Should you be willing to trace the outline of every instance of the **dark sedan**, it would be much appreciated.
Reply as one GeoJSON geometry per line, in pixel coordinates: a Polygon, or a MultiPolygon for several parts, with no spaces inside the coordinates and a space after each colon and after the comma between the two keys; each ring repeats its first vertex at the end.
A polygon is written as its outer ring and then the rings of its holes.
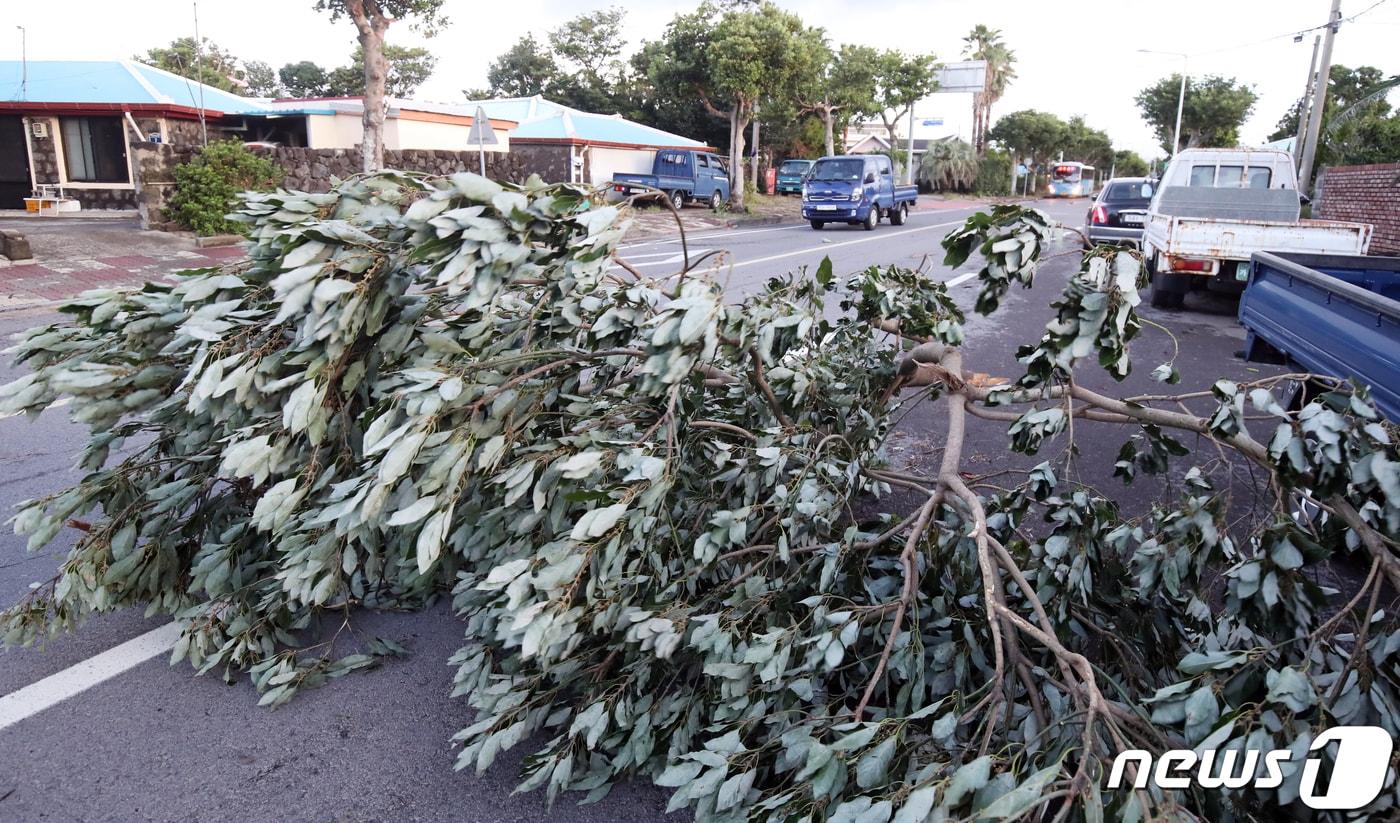
{"type": "Polygon", "coordinates": [[[1114,178],[1107,182],[1092,205],[1087,216],[1084,232],[1090,244],[1129,244],[1140,247],[1149,206],[1154,190],[1154,182],[1146,178],[1114,178]]]}

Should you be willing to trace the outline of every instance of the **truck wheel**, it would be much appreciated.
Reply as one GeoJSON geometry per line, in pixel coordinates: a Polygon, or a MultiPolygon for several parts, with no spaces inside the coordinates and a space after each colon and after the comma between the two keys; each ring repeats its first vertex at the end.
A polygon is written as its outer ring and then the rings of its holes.
{"type": "Polygon", "coordinates": [[[671,201],[673,206],[678,210],[682,209],[685,205],[685,193],[680,190],[676,190],[671,193],[671,201]]]}
{"type": "Polygon", "coordinates": [[[717,189],[712,192],[710,199],[710,208],[715,211],[718,211],[721,207],[722,203],[722,199],[719,191],[717,189]]]}
{"type": "Polygon", "coordinates": [[[815,230],[820,230],[825,226],[824,222],[814,219],[809,221],[811,226],[815,230]]]}
{"type": "Polygon", "coordinates": [[[867,231],[871,231],[878,225],[879,219],[878,207],[872,204],[867,216],[861,225],[867,231]]]}
{"type": "Polygon", "coordinates": [[[1181,309],[1184,305],[1185,292],[1169,291],[1162,289],[1160,283],[1152,287],[1150,302],[1153,307],[1164,309],[1181,309]]]}
{"type": "Polygon", "coordinates": [[[908,216],[908,208],[907,204],[900,204],[890,213],[890,223],[895,226],[901,226],[905,224],[908,216]]]}

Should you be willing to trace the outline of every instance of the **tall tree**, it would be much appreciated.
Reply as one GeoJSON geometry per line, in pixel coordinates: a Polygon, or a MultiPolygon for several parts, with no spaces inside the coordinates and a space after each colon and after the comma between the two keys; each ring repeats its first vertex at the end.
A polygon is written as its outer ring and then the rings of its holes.
{"type": "Polygon", "coordinates": [[[244,76],[244,92],[250,95],[258,97],[277,97],[282,95],[282,88],[277,74],[268,63],[260,61],[246,61],[243,66],[244,76]]]}
{"type": "Polygon", "coordinates": [[[1054,114],[1033,110],[1022,110],[1003,116],[988,133],[987,137],[1012,150],[1014,162],[1021,159],[1029,160],[1033,168],[1040,168],[1064,145],[1068,132],[1068,125],[1054,114]]]}
{"type": "MultiPolygon", "coordinates": [[[[1252,110],[1257,96],[1251,87],[1232,78],[1206,76],[1200,79],[1188,78],[1181,118],[1182,147],[1229,147],[1239,143],[1238,130],[1252,110]]],[[[1173,74],[1142,90],[1135,99],[1144,119],[1153,127],[1162,146],[1170,155],[1174,150],[1173,141],[1181,82],[1181,74],[1173,74]]]]}
{"type": "Polygon", "coordinates": [[[913,107],[921,100],[937,90],[937,80],[935,73],[938,64],[934,55],[906,55],[900,52],[891,50],[882,53],[877,61],[876,72],[876,108],[888,134],[892,149],[896,150],[898,123],[912,112],[913,107]]]}
{"type": "Polygon", "coordinates": [[[620,58],[627,42],[622,35],[623,10],[616,7],[579,14],[547,34],[551,49],[562,66],[549,89],[550,98],[582,110],[610,112],[620,108],[619,94],[627,64],[620,58]]]}
{"type": "Polygon", "coordinates": [[[964,53],[967,58],[985,61],[986,71],[983,90],[974,94],[973,144],[980,155],[986,151],[987,132],[990,127],[990,115],[992,106],[1002,97],[1011,80],[1015,78],[1015,54],[1003,43],[1000,30],[991,29],[979,23],[963,40],[965,45],[964,53]]]}
{"type": "Polygon", "coordinates": [[[363,171],[371,172],[382,168],[384,155],[383,136],[385,116],[385,98],[388,68],[384,47],[384,38],[391,23],[403,19],[409,19],[413,28],[428,36],[436,34],[448,21],[442,13],[443,0],[316,0],[315,9],[330,12],[333,21],[347,16],[357,28],[359,43],[364,55],[364,95],[363,136],[361,150],[363,171]]]}
{"type": "MultiPolygon", "coordinates": [[[[387,68],[385,83],[385,93],[391,97],[410,97],[431,75],[438,59],[428,49],[413,47],[403,47],[385,44],[384,52],[387,68]]],[[[351,57],[349,65],[336,68],[328,74],[326,94],[333,96],[355,96],[361,94],[365,69],[363,48],[357,46],[351,57]]]]}
{"type": "Polygon", "coordinates": [[[487,73],[488,87],[488,96],[527,97],[542,94],[553,86],[560,72],[559,66],[549,51],[531,34],[527,34],[491,63],[487,73]]]}
{"type": "Polygon", "coordinates": [[[732,203],[735,209],[744,209],[743,154],[745,134],[757,108],[768,100],[793,100],[799,84],[818,68],[820,36],[806,28],[800,19],[770,3],[734,8],[720,14],[720,9],[706,1],[693,14],[676,16],[666,30],[661,47],[653,52],[650,67],[655,85],[673,94],[692,94],[712,115],[727,119],[729,128],[729,169],[732,203]]]}
{"type": "Polygon", "coordinates": [[[802,87],[798,100],[800,111],[815,113],[823,125],[825,154],[835,154],[834,139],[837,123],[846,123],[853,117],[872,116],[876,113],[878,51],[872,47],[846,44],[833,52],[822,43],[817,51],[822,68],[802,87]]]}
{"type": "Polygon", "coordinates": [[[327,71],[316,63],[304,60],[299,62],[286,64],[277,71],[282,88],[289,97],[313,97],[326,96],[328,92],[329,77],[327,71]]]}
{"type": "Polygon", "coordinates": [[[1081,115],[1074,115],[1065,125],[1065,130],[1057,150],[1063,151],[1065,159],[1078,161],[1099,167],[1106,174],[1113,162],[1114,154],[1111,140],[1105,132],[1090,128],[1081,115]]]}
{"type": "Polygon", "coordinates": [[[171,42],[168,46],[151,48],[143,55],[136,55],[132,59],[142,62],[218,89],[235,92],[241,89],[244,81],[244,71],[236,57],[207,38],[200,38],[198,50],[193,37],[181,37],[171,42]]]}
{"type": "MultiPolygon", "coordinates": [[[[1323,109],[1323,124],[1317,154],[1317,165],[1392,162],[1400,159],[1400,148],[1387,136],[1400,127],[1400,119],[1392,112],[1385,93],[1398,78],[1389,78],[1379,69],[1367,65],[1352,69],[1343,65],[1333,65],[1330,70],[1326,97],[1323,109]],[[1395,126],[1387,125],[1388,121],[1397,121],[1395,126]]],[[[1270,141],[1296,136],[1301,106],[1301,100],[1295,102],[1280,120],[1270,141]]]]}
{"type": "Polygon", "coordinates": [[[1149,167],[1147,161],[1134,151],[1123,149],[1115,152],[1111,170],[1114,175],[1120,177],[1141,177],[1148,175],[1149,167]]]}

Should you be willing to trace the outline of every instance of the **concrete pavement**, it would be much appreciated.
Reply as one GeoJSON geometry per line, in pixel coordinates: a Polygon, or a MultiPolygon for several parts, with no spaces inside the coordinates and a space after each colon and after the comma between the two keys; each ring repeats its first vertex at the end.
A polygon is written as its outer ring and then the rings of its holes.
{"type": "MultiPolygon", "coordinates": [[[[422,614],[362,614],[357,627],[409,646],[410,657],[302,694],[278,711],[261,710],[246,677],[227,687],[215,676],[195,677],[186,663],[171,668],[158,656],[0,731],[0,820],[200,820],[641,821],[662,819],[667,793],[645,784],[621,786],[599,805],[577,808],[568,797],[548,811],[539,793],[513,797],[514,766],[530,748],[523,745],[482,776],[453,773],[449,736],[469,722],[466,706],[450,697],[449,655],[464,643],[461,623],[442,604],[422,614]]],[[[875,264],[917,265],[928,255],[933,276],[961,284],[952,290],[961,305],[970,309],[976,286],[962,277],[976,265],[953,271],[943,267],[940,240],[971,208],[918,212],[904,228],[882,225],[874,232],[838,226],[817,233],[804,224],[701,233],[691,238],[692,254],[702,249],[727,250],[717,272],[737,300],[772,276],[831,257],[839,275],[875,264]]],[[[1150,326],[1134,346],[1137,370],[1122,387],[1088,366],[1085,383],[1116,392],[1158,387],[1145,376],[1179,344],[1183,391],[1208,386],[1216,377],[1249,378],[1260,370],[1232,358],[1243,338],[1226,303],[1210,311],[1168,314],[1146,308],[1144,315],[1173,330],[1177,340],[1150,326]]],[[[55,408],[34,420],[0,419],[0,509],[71,484],[83,430],[55,408]]],[[[994,318],[969,317],[968,369],[1014,377],[1016,345],[1036,339],[1050,313],[1048,305],[1079,261],[1073,253],[1048,261],[1031,291],[1015,289],[994,318]]],[[[32,685],[156,627],[132,610],[102,617],[45,648],[0,652],[0,696],[32,685]]],[[[50,555],[26,556],[20,538],[0,533],[0,602],[13,603],[31,582],[51,576],[57,559],[50,555]]],[[[925,465],[940,441],[942,422],[936,406],[911,412],[890,442],[896,461],[925,465]]],[[[969,448],[968,468],[1032,464],[1059,454],[1057,444],[1038,457],[1006,460],[1004,426],[974,421],[969,448]]],[[[1112,459],[1128,431],[1103,439],[1084,439],[1074,468],[1079,477],[1109,489],[1112,459]]],[[[677,268],[680,242],[674,239],[629,243],[623,255],[651,274],[677,268]]],[[[0,315],[0,334],[7,336],[53,317],[34,311],[0,315]]],[[[1049,203],[1050,214],[1072,223],[1082,216],[1081,203],[1049,203]]],[[[1131,487],[1143,501],[1155,492],[1151,482],[1131,487]]],[[[18,374],[8,361],[0,364],[0,382],[18,374]]]]}

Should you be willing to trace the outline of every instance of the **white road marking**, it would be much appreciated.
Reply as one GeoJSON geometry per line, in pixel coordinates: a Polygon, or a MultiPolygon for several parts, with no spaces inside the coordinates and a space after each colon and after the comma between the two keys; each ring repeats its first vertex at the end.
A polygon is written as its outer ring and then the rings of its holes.
{"type": "Polygon", "coordinates": [[[914,233],[927,231],[939,228],[957,225],[963,221],[952,221],[923,227],[906,229],[900,231],[880,233],[854,240],[821,245],[751,260],[735,262],[731,267],[736,269],[751,265],[821,252],[823,253],[833,249],[877,241],[914,233]]]}
{"type": "Polygon", "coordinates": [[[99,684],[171,649],[180,635],[179,623],[172,622],[150,631],[0,698],[0,731],[99,684]]]}
{"type": "Polygon", "coordinates": [[[953,288],[977,276],[979,272],[976,271],[963,274],[944,282],[947,288],[953,288]]]}
{"type": "MultiPolygon", "coordinates": [[[[806,222],[769,228],[743,230],[720,230],[699,234],[687,234],[687,241],[719,237],[730,238],[781,231],[810,230],[806,222]]],[[[647,240],[643,240],[617,247],[621,250],[665,243],[680,243],[679,236],[647,240]]],[[[979,207],[965,207],[956,209],[948,209],[911,211],[907,217],[912,218],[927,216],[942,216],[950,212],[973,210],[979,207]]]]}

